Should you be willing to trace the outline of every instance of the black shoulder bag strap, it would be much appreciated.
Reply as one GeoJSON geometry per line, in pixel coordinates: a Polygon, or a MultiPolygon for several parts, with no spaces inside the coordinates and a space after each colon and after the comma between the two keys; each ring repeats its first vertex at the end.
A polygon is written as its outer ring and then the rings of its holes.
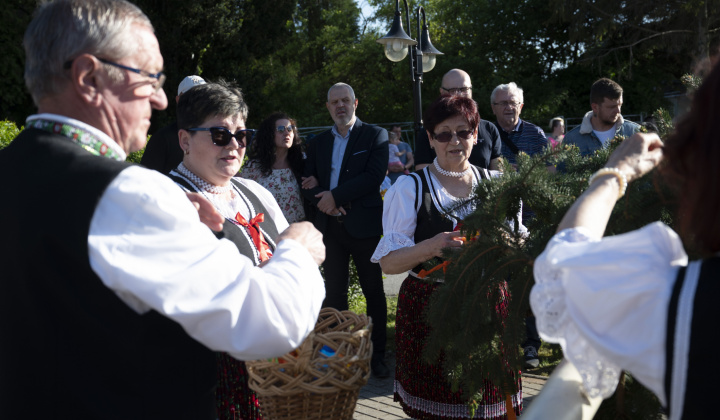
{"type": "Polygon", "coordinates": [[[519,151],[518,147],[509,140],[508,135],[503,135],[503,133],[500,133],[500,137],[503,144],[507,146],[512,152],[516,157],[519,153],[519,151]]]}

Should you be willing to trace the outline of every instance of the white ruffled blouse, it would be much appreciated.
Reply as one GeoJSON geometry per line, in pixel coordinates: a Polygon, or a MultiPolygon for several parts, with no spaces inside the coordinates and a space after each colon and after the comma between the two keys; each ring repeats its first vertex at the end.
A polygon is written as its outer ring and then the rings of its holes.
{"type": "Polygon", "coordinates": [[[632,232],[603,238],[593,238],[585,228],[567,229],[555,235],[535,262],[534,269],[535,282],[530,299],[540,335],[543,340],[561,344],[565,356],[580,372],[585,390],[589,396],[609,397],[617,386],[621,370],[626,370],[657,395],[663,405],[667,404],[664,387],[667,309],[679,267],[687,265],[688,259],[678,235],[664,224],[657,222],[632,232]]]}
{"type": "MultiPolygon", "coordinates": [[[[417,213],[419,209],[416,205],[416,185],[412,178],[414,175],[400,177],[385,194],[383,208],[383,235],[371,258],[372,262],[378,263],[382,257],[398,249],[415,245],[414,235],[417,225],[417,213]]],[[[436,177],[428,170],[421,171],[418,176],[429,176],[432,180],[432,185],[436,186],[435,192],[431,195],[435,206],[441,213],[453,208],[451,213],[460,221],[475,210],[473,203],[458,208],[457,204],[468,198],[455,198],[444,188],[436,177]]],[[[474,167],[473,171],[475,175],[472,180],[472,191],[475,191],[480,174],[474,167]]],[[[490,176],[494,178],[502,176],[502,172],[489,170],[490,176]]],[[[520,223],[520,232],[527,233],[526,227],[520,223]]],[[[516,218],[521,221],[522,206],[516,218]]],[[[457,221],[453,219],[453,230],[457,225],[457,221]]],[[[417,188],[422,188],[419,179],[417,188]]],[[[512,226],[513,222],[507,221],[512,226]]]]}
{"type": "MultiPolygon", "coordinates": [[[[383,235],[371,258],[371,262],[378,263],[382,257],[395,250],[415,245],[414,236],[417,225],[417,213],[420,208],[416,208],[416,185],[412,178],[414,175],[400,177],[385,194],[383,206],[383,235]]],[[[428,173],[437,189],[433,197],[438,199],[434,204],[440,211],[453,208],[460,199],[450,195],[430,171],[422,171],[419,176],[424,176],[428,173]]],[[[461,220],[475,208],[467,206],[452,213],[461,220]]],[[[473,192],[477,185],[477,178],[473,177],[472,188],[473,192]]],[[[490,171],[492,177],[499,176],[500,172],[490,171]]],[[[419,179],[417,188],[422,188],[419,179]]],[[[453,219],[453,229],[457,222],[453,219]]]]}

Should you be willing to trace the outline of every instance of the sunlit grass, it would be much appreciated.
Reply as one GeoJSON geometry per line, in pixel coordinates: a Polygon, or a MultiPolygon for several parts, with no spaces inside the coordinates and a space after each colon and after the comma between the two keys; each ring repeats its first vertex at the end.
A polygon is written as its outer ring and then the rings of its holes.
{"type": "Polygon", "coordinates": [[[522,372],[544,376],[549,376],[564,357],[562,351],[558,344],[551,344],[543,342],[542,347],[538,350],[539,362],[539,367],[531,369],[524,368],[522,372]]]}

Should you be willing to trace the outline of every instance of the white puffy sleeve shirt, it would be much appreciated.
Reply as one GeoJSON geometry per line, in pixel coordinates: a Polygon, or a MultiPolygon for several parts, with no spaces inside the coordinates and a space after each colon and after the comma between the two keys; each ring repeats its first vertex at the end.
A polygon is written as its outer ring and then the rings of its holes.
{"type": "MultiPolygon", "coordinates": [[[[416,198],[418,193],[416,188],[422,188],[420,180],[418,180],[417,187],[413,179],[414,175],[400,177],[385,194],[383,206],[383,235],[370,260],[376,263],[391,252],[406,247],[415,245],[414,235],[417,225],[417,213],[419,209],[416,198]]],[[[452,214],[461,220],[474,211],[472,203],[457,209],[458,202],[466,199],[459,199],[449,194],[438,180],[431,172],[425,170],[418,173],[421,177],[430,176],[436,188],[433,195],[433,204],[441,212],[447,209],[453,209],[452,214]]],[[[475,170],[471,188],[477,188],[479,175],[475,170]]],[[[489,171],[491,177],[496,178],[503,174],[498,171],[489,171]]],[[[520,223],[520,232],[527,233],[527,228],[520,223]]],[[[516,216],[521,221],[521,209],[516,216]]],[[[457,223],[456,219],[452,219],[454,229],[457,223]]],[[[512,226],[512,221],[507,222],[512,226]]]]}
{"type": "Polygon", "coordinates": [[[239,253],[237,247],[228,240],[218,240],[210,230],[199,221],[197,211],[180,188],[168,178],[157,172],[134,166],[122,171],[103,194],[92,219],[88,241],[91,266],[105,284],[139,314],[153,309],[179,323],[189,335],[212,350],[227,352],[239,359],[246,360],[278,356],[295,348],[314,327],[325,294],[323,280],[308,250],[295,241],[285,239],[278,244],[273,256],[263,268],[254,267],[251,261],[239,253]]]}
{"type": "Polygon", "coordinates": [[[565,356],[580,372],[585,390],[591,396],[609,397],[616,388],[621,370],[626,370],[657,395],[664,406],[667,402],[664,389],[667,309],[679,267],[687,264],[687,256],[676,233],[664,224],[656,222],[636,231],[600,239],[589,236],[587,230],[578,228],[564,230],[553,237],[544,251],[535,261],[534,270],[535,282],[530,299],[540,335],[545,341],[561,344],[565,356]]]}

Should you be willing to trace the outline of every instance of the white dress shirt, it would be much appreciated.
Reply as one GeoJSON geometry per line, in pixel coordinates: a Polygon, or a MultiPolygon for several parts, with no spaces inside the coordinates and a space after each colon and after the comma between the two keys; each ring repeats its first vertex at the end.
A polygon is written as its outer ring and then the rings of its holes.
{"type": "Polygon", "coordinates": [[[688,259],[678,235],[663,223],[656,222],[636,231],[600,239],[591,237],[584,228],[566,229],[553,237],[544,251],[534,262],[535,285],[531,292],[530,300],[540,336],[546,341],[561,344],[564,355],[578,370],[583,378],[584,390],[592,397],[609,397],[616,388],[621,370],[626,370],[657,395],[663,406],[667,403],[664,387],[667,313],[671,293],[680,266],[687,266],[688,259]]]}
{"type": "Polygon", "coordinates": [[[117,293],[119,297],[139,313],[153,309],[181,324],[189,335],[213,350],[227,352],[239,359],[246,360],[280,355],[298,346],[314,326],[324,297],[324,284],[316,264],[306,249],[293,240],[284,240],[279,243],[271,260],[262,268],[255,267],[247,257],[242,256],[233,242],[217,239],[209,229],[199,221],[197,212],[180,188],[168,178],[158,172],[135,166],[122,171],[103,194],[92,219],[88,241],[91,266],[106,285],[117,293]]]}

